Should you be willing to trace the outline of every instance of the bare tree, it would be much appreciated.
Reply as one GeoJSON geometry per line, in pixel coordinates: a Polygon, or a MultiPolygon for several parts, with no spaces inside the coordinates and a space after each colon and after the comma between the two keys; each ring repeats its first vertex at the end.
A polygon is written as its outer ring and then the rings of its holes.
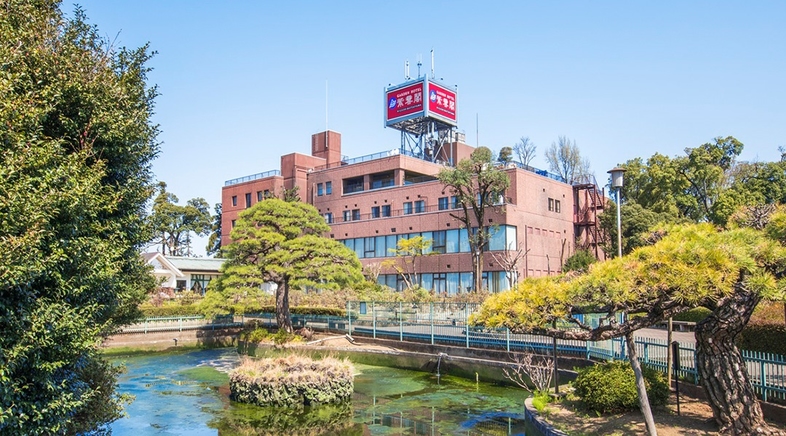
{"type": "Polygon", "coordinates": [[[516,154],[518,158],[520,163],[526,167],[530,166],[531,161],[533,160],[536,154],[536,147],[534,143],[530,141],[529,137],[521,137],[519,141],[513,146],[513,150],[516,154]]]}
{"type": "Polygon", "coordinates": [[[579,149],[575,142],[564,136],[560,136],[557,142],[552,142],[551,147],[546,151],[545,158],[549,165],[551,171],[563,178],[566,183],[572,184],[583,180],[590,175],[589,169],[590,165],[588,160],[581,157],[579,149]]]}
{"type": "Polygon", "coordinates": [[[536,354],[530,350],[521,354],[511,356],[513,362],[509,368],[502,368],[506,378],[517,385],[530,392],[547,392],[550,387],[554,370],[554,360],[544,355],[536,354]]]}
{"type": "MultiPolygon", "coordinates": [[[[491,256],[499,265],[503,267],[511,289],[518,283],[518,265],[522,258],[527,254],[529,250],[524,251],[522,247],[516,250],[506,250],[501,253],[490,252],[491,256]]],[[[523,247],[519,242],[518,246],[523,247]]]]}

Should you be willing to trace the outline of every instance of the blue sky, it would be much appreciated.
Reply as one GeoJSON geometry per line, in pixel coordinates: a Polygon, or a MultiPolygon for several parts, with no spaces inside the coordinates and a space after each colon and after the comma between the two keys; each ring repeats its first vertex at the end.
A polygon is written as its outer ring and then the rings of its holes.
{"type": "MultiPolygon", "coordinates": [[[[534,166],[547,169],[543,153],[561,134],[575,140],[601,185],[605,184],[607,170],[629,159],[660,153],[674,157],[717,136],[733,135],[745,144],[742,160],[770,161],[779,158],[778,146],[786,146],[786,1],[660,1],[656,2],[404,1],[253,1],[218,2],[143,0],[78,1],[101,33],[121,46],[136,47],[148,42],[158,53],[151,62],[150,82],[160,86],[154,121],[161,125],[161,152],[153,170],[183,202],[196,196],[217,204],[225,180],[278,168],[280,155],[291,152],[310,153],[310,136],[322,130],[327,127],[342,133],[342,154],[354,157],[399,147],[399,132],[383,127],[383,87],[404,81],[404,62],[409,59],[411,75],[416,75],[418,55],[422,56],[424,74],[430,69],[430,49],[435,49],[435,76],[459,89],[459,129],[467,133],[467,143],[484,145],[496,150],[528,135],[538,148],[534,166]]],[[[63,3],[64,11],[71,13],[74,3],[63,3]]],[[[203,254],[204,244],[200,240],[195,248],[203,254]]]]}

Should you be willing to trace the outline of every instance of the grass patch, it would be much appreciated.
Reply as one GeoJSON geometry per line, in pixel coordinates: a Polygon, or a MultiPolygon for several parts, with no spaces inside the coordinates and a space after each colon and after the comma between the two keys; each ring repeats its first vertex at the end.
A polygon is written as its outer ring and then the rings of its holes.
{"type": "Polygon", "coordinates": [[[229,375],[214,368],[209,366],[197,366],[199,367],[189,368],[178,373],[192,380],[211,386],[221,386],[227,384],[229,380],[229,375]]]}

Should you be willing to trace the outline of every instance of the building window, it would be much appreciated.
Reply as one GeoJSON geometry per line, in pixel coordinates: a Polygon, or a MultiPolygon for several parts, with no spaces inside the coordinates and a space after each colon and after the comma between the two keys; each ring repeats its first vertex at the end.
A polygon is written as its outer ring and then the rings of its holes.
{"type": "Polygon", "coordinates": [[[366,258],[370,258],[375,256],[375,238],[373,237],[367,237],[364,241],[364,257],[366,258]]]}
{"type": "Polygon", "coordinates": [[[360,220],[360,209],[353,209],[352,212],[352,219],[353,221],[360,220]]]}
{"type": "Polygon", "coordinates": [[[390,205],[383,205],[381,208],[381,215],[384,217],[390,217],[391,215],[391,209],[390,205]]]}
{"type": "Polygon", "coordinates": [[[452,209],[458,209],[460,206],[458,199],[458,196],[453,196],[451,197],[452,209]]]}
{"type": "Polygon", "coordinates": [[[194,274],[192,277],[192,283],[191,290],[201,295],[204,295],[209,283],[213,277],[212,275],[208,275],[194,274]]]}
{"type": "Polygon", "coordinates": [[[344,212],[343,210],[343,220],[344,222],[348,222],[351,221],[351,213],[349,210],[345,210],[344,212]]]}
{"type": "Polygon", "coordinates": [[[322,183],[318,183],[317,186],[317,196],[322,196],[323,194],[323,185],[322,183]]]}
{"type": "Polygon", "coordinates": [[[553,212],[555,207],[555,201],[553,198],[549,198],[548,201],[548,210],[551,212],[553,212]]]}
{"type": "Polygon", "coordinates": [[[425,212],[425,201],[423,200],[419,200],[415,202],[415,213],[421,213],[425,212]]]}
{"type": "Polygon", "coordinates": [[[442,293],[446,293],[447,289],[446,284],[446,273],[434,273],[433,276],[432,288],[434,292],[438,294],[442,293]]]}
{"type": "Polygon", "coordinates": [[[357,192],[362,192],[364,189],[364,179],[361,175],[360,177],[356,177],[343,180],[344,186],[343,193],[346,194],[357,192]]]}
{"type": "Polygon", "coordinates": [[[176,280],[176,289],[177,291],[181,291],[185,290],[186,286],[186,280],[176,280]]]}
{"type": "Polygon", "coordinates": [[[372,218],[379,218],[380,216],[380,208],[379,206],[375,206],[371,208],[371,214],[372,218]]]}
{"type": "Polygon", "coordinates": [[[412,214],[413,212],[412,206],[412,202],[404,202],[403,206],[404,206],[403,210],[405,215],[412,214]]]}
{"type": "Polygon", "coordinates": [[[371,189],[377,189],[394,186],[394,173],[391,171],[385,173],[373,174],[371,177],[371,189]]]}
{"type": "Polygon", "coordinates": [[[333,223],[333,214],[329,212],[327,213],[325,213],[324,216],[326,223],[329,224],[333,223]]]}
{"type": "Polygon", "coordinates": [[[236,220],[232,220],[231,223],[231,228],[234,228],[235,226],[236,220]]]}
{"type": "Polygon", "coordinates": [[[270,191],[265,189],[263,194],[265,199],[268,198],[270,198],[270,191]]]}
{"type": "Polygon", "coordinates": [[[561,211],[561,204],[559,200],[555,200],[555,211],[556,213],[560,213],[561,211]]]}
{"type": "Polygon", "coordinates": [[[232,196],[232,206],[237,206],[237,196],[232,196]]]}
{"type": "Polygon", "coordinates": [[[438,200],[438,210],[447,210],[449,207],[448,197],[439,197],[438,200]]]}
{"type": "Polygon", "coordinates": [[[246,193],[245,196],[245,207],[248,208],[251,206],[251,193],[246,193]]]}
{"type": "Polygon", "coordinates": [[[332,183],[333,182],[329,181],[325,183],[325,189],[326,195],[331,195],[332,193],[332,183]]]}
{"type": "Polygon", "coordinates": [[[264,198],[263,191],[257,191],[257,202],[262,201],[264,198]]]}
{"type": "Polygon", "coordinates": [[[432,232],[432,244],[431,251],[434,253],[438,253],[442,254],[446,253],[446,231],[436,231],[432,232]]]}

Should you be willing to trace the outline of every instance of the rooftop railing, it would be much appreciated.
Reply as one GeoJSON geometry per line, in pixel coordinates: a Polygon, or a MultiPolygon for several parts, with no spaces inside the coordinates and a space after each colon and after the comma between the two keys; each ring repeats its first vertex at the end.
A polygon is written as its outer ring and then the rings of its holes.
{"type": "Polygon", "coordinates": [[[269,177],[276,176],[280,176],[281,174],[279,170],[271,170],[269,171],[263,172],[226,181],[224,186],[229,186],[246,182],[254,180],[263,179],[269,177]]]}

